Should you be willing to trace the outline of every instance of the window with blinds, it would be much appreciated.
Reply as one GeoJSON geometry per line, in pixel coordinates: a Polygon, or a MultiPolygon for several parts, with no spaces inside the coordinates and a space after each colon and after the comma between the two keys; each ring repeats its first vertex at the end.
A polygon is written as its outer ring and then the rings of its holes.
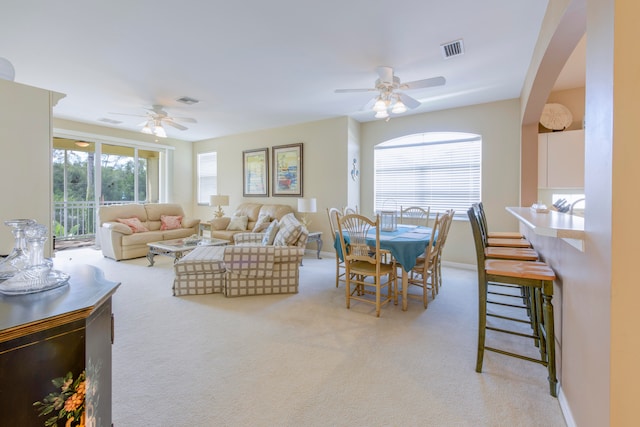
{"type": "Polygon", "coordinates": [[[206,153],[201,153],[197,155],[198,191],[198,204],[208,205],[210,196],[218,194],[217,191],[217,152],[210,152],[206,153]]]}
{"type": "Polygon", "coordinates": [[[472,203],[481,201],[481,156],[482,140],[480,136],[475,134],[450,132],[434,132],[430,133],[413,134],[387,141],[376,146],[374,152],[374,208],[376,212],[383,210],[399,210],[410,206],[431,207],[431,214],[453,208],[456,212],[456,217],[465,218],[467,210],[472,203]]]}

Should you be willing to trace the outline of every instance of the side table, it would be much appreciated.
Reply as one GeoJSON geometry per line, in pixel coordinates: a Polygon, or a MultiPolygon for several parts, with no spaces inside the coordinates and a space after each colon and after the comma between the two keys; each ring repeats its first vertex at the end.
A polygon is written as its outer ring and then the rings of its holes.
{"type": "Polygon", "coordinates": [[[209,221],[202,221],[199,223],[199,227],[198,234],[200,237],[204,237],[203,232],[206,230],[210,232],[211,232],[211,222],[209,221]]]}
{"type": "Polygon", "coordinates": [[[310,232],[308,236],[307,243],[311,242],[315,242],[317,245],[317,258],[321,260],[320,253],[323,245],[322,236],[322,232],[310,232]]]}

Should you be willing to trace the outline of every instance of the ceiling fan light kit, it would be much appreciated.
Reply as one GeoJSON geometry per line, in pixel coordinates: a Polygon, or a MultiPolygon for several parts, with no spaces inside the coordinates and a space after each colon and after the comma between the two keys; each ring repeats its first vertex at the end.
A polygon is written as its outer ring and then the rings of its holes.
{"type": "Polygon", "coordinates": [[[441,76],[405,83],[401,83],[399,77],[395,76],[392,67],[380,66],[377,71],[379,77],[375,82],[375,87],[366,89],[338,89],[334,91],[338,93],[378,91],[379,95],[375,98],[375,102],[372,108],[375,113],[374,118],[389,118],[389,112],[395,114],[400,114],[404,113],[409,109],[414,109],[420,106],[421,102],[403,92],[404,90],[427,88],[446,84],[445,78],[441,76]]]}

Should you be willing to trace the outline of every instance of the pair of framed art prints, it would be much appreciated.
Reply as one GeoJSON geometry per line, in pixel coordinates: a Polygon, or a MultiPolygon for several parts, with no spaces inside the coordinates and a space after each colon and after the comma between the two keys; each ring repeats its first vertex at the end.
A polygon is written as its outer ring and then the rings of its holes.
{"type": "Polygon", "coordinates": [[[269,148],[256,149],[243,151],[243,197],[249,197],[253,196],[260,197],[268,197],[271,188],[271,196],[303,197],[303,143],[298,143],[271,147],[271,156],[272,164],[270,177],[269,156],[269,148]]]}

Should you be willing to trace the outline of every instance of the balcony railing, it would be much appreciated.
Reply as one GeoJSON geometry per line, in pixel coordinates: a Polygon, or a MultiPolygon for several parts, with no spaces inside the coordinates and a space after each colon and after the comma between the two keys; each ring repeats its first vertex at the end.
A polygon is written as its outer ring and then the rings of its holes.
{"type": "MultiPolygon", "coordinates": [[[[96,232],[97,204],[91,201],[75,201],[73,202],[54,202],[53,228],[52,233],[56,239],[63,240],[83,239],[95,237],[96,232]]],[[[108,201],[99,203],[101,205],[122,204],[122,201],[108,201]]]]}

